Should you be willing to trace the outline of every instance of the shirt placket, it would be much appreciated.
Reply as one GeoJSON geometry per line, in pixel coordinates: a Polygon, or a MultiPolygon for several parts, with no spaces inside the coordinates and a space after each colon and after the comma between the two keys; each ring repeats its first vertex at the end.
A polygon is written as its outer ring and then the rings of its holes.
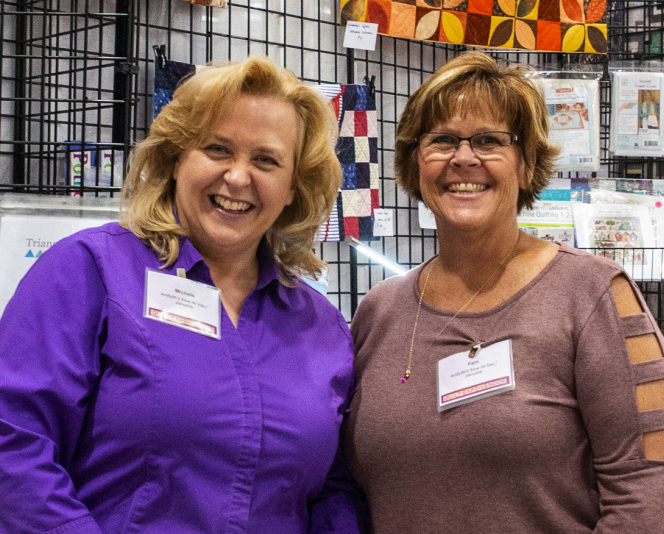
{"type": "Polygon", "coordinates": [[[230,534],[249,532],[251,503],[260,454],[263,423],[263,410],[260,389],[254,366],[254,359],[250,348],[245,341],[252,338],[251,333],[254,326],[249,317],[253,317],[252,311],[256,306],[256,294],[252,293],[245,302],[236,329],[224,310],[222,325],[222,339],[225,338],[233,362],[240,387],[243,422],[242,437],[232,487],[231,505],[228,516],[228,527],[226,531],[230,534]]]}

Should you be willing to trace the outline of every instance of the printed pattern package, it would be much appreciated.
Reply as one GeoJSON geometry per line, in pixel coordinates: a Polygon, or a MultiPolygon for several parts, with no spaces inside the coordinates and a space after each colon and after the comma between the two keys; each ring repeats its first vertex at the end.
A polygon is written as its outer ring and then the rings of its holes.
{"type": "Polygon", "coordinates": [[[607,50],[606,0],[341,0],[341,25],[349,21],[378,23],[378,33],[395,37],[495,48],[606,54],[607,50]]]}
{"type": "Polygon", "coordinates": [[[542,82],[549,119],[549,141],[562,149],[557,162],[558,171],[595,171],[599,169],[600,163],[599,84],[597,80],[581,79],[565,79],[543,78],[542,82]]]}
{"type": "Polygon", "coordinates": [[[615,155],[639,157],[658,157],[664,155],[664,130],[661,124],[664,101],[664,74],[657,72],[624,71],[614,73],[612,87],[613,92],[612,99],[611,149],[615,155]]]}
{"type": "Polygon", "coordinates": [[[620,263],[630,277],[636,280],[661,280],[661,258],[659,259],[646,249],[652,249],[655,245],[652,221],[648,206],[635,204],[610,204],[598,202],[589,204],[574,202],[572,206],[577,247],[590,249],[599,248],[599,251],[591,251],[597,255],[602,255],[620,263]]]}

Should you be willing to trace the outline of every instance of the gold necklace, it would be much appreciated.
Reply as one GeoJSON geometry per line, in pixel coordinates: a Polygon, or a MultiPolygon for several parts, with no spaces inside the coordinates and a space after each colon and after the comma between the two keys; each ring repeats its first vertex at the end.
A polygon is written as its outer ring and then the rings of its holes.
{"type": "MultiPolygon", "coordinates": [[[[520,238],[521,232],[519,231],[517,235],[517,240],[510,251],[501,262],[494,273],[486,280],[478,290],[452,317],[445,325],[441,331],[435,336],[438,337],[442,335],[451,323],[463,310],[469,306],[495,276],[512,255],[516,249],[520,238]]],[[[411,338],[407,368],[405,373],[401,380],[402,383],[406,383],[411,374],[412,359],[414,342],[420,314],[422,302],[431,273],[433,270],[433,264],[425,279],[419,299],[415,322],[411,338]]],[[[473,351],[478,352],[480,344],[473,346],[473,351]]]]}

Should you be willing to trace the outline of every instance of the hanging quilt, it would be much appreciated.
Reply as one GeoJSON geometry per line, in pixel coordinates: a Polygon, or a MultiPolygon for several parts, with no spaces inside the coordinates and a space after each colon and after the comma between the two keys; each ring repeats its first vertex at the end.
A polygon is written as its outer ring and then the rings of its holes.
{"type": "Polygon", "coordinates": [[[203,5],[207,6],[216,7],[227,8],[227,0],[184,0],[190,2],[188,3],[203,5]]]}
{"type": "Polygon", "coordinates": [[[167,60],[158,58],[155,64],[154,89],[153,96],[153,119],[157,116],[163,106],[167,104],[172,100],[174,91],[182,79],[196,71],[196,66],[191,64],[167,60]]]}
{"type": "Polygon", "coordinates": [[[347,21],[358,21],[378,24],[378,33],[395,37],[483,47],[511,49],[607,54],[606,0],[341,0],[341,24],[345,25],[347,21]]]}
{"type": "Polygon", "coordinates": [[[343,170],[343,183],[330,218],[320,229],[318,237],[319,241],[339,241],[350,235],[360,240],[374,240],[373,230],[374,210],[379,208],[379,179],[377,137],[377,122],[375,97],[368,85],[342,84],[327,84],[313,87],[330,100],[339,122],[339,138],[336,151],[343,170]]]}

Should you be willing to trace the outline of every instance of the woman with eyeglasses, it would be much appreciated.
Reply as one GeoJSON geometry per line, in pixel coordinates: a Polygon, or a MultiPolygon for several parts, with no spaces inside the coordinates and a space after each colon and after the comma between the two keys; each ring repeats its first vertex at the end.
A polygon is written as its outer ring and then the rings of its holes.
{"type": "Polygon", "coordinates": [[[486,54],[474,51],[448,62],[412,95],[398,124],[395,157],[396,180],[412,199],[423,201],[435,214],[439,254],[408,274],[383,281],[362,300],[352,324],[356,353],[356,389],[343,435],[346,460],[369,500],[374,531],[379,534],[430,533],[480,534],[615,534],[664,532],[664,379],[663,338],[638,289],[618,264],[563,245],[528,236],[517,228],[517,213],[532,206],[554,172],[557,149],[546,141],[549,127],[545,102],[535,83],[518,68],[500,66],[486,54]]]}

